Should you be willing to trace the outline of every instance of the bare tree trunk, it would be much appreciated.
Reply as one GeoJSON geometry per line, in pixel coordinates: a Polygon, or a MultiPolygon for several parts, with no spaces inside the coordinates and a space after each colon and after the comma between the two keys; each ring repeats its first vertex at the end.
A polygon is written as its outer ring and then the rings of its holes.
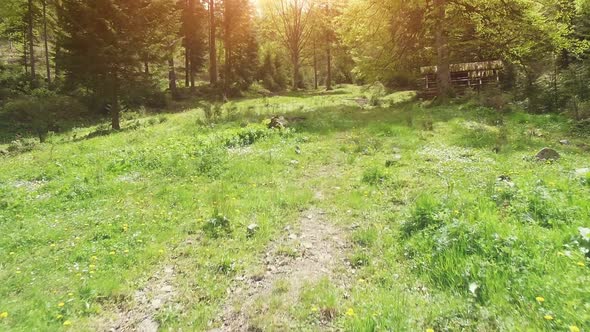
{"type": "Polygon", "coordinates": [[[111,117],[112,129],[115,130],[119,130],[121,129],[120,124],[120,113],[119,92],[118,81],[116,78],[113,83],[111,99],[111,117]]]}
{"type": "Polygon", "coordinates": [[[189,48],[188,46],[185,46],[185,87],[189,87],[190,83],[190,63],[189,52],[190,54],[189,48]]]}
{"type": "Polygon", "coordinates": [[[314,79],[314,89],[317,90],[318,88],[318,66],[317,61],[316,46],[316,42],[314,38],[313,47],[313,61],[314,79]]]}
{"type": "Polygon", "coordinates": [[[177,94],[176,73],[175,71],[174,56],[170,56],[168,60],[169,70],[169,88],[171,92],[171,94],[174,98],[177,94]]]}
{"type": "Polygon", "coordinates": [[[29,73],[28,66],[28,57],[27,46],[28,48],[26,33],[26,27],[23,36],[23,63],[25,71],[25,72],[28,76],[29,73]]]}
{"type": "Polygon", "coordinates": [[[218,75],[217,62],[216,37],[216,30],[215,9],[215,5],[214,0],[209,0],[209,56],[210,66],[209,70],[210,78],[210,84],[213,85],[217,84],[218,75]]]}
{"type": "Polygon", "coordinates": [[[331,47],[330,42],[328,42],[327,49],[327,73],[326,86],[326,90],[332,90],[332,68],[331,61],[332,63],[331,47]]]}
{"type": "Polygon", "coordinates": [[[299,56],[295,55],[293,56],[292,57],[293,73],[292,82],[292,88],[295,92],[299,87],[299,73],[300,69],[299,56]]]}
{"type": "Polygon", "coordinates": [[[46,65],[47,85],[51,85],[52,82],[51,77],[51,72],[49,56],[48,38],[47,23],[47,5],[46,0],[42,0],[43,12],[43,31],[44,37],[45,59],[46,65]]]}
{"type": "Polygon", "coordinates": [[[449,55],[448,34],[446,30],[446,10],[447,0],[434,0],[435,20],[435,44],[437,55],[437,77],[439,92],[439,96],[445,99],[451,95],[451,84],[449,55]]]}
{"type": "Polygon", "coordinates": [[[29,53],[31,72],[31,78],[33,86],[37,85],[36,84],[36,68],[34,50],[34,32],[33,19],[33,0],[28,0],[28,33],[29,53]]]}

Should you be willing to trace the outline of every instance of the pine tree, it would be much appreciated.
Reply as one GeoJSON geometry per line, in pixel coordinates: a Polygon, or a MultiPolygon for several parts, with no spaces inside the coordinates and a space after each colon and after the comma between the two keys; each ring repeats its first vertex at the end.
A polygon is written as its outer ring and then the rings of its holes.
{"type": "Polygon", "coordinates": [[[133,86],[143,82],[145,78],[143,71],[145,55],[153,52],[157,53],[170,47],[170,41],[165,39],[151,38],[148,34],[154,31],[163,31],[169,22],[167,18],[174,17],[175,7],[166,0],[96,0],[92,1],[64,0],[60,8],[61,28],[60,43],[63,49],[61,60],[69,87],[84,86],[98,96],[107,100],[111,105],[111,118],[112,128],[116,130],[120,129],[120,100],[133,86]],[[146,45],[146,39],[151,40],[150,44],[146,45]]]}

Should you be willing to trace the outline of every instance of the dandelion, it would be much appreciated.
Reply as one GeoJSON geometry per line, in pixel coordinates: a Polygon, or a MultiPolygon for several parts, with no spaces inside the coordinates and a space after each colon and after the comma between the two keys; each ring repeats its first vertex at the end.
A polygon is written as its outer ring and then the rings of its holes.
{"type": "Polygon", "coordinates": [[[90,264],[89,267],[91,269],[95,269],[96,267],[94,264],[90,264]]]}
{"type": "Polygon", "coordinates": [[[93,256],[92,255],[91,260],[97,260],[98,259],[97,256],[93,256]]]}
{"type": "Polygon", "coordinates": [[[584,262],[578,262],[577,265],[581,267],[584,267],[585,266],[584,262]]]}
{"type": "Polygon", "coordinates": [[[60,302],[58,305],[58,307],[64,307],[65,305],[65,303],[64,302],[60,302]]]}
{"type": "Polygon", "coordinates": [[[72,324],[72,322],[68,320],[66,320],[65,322],[64,320],[63,326],[71,326],[72,324]]]}
{"type": "Polygon", "coordinates": [[[434,329],[430,328],[426,329],[426,332],[434,332],[434,329]]]}
{"type": "Polygon", "coordinates": [[[569,327],[570,332],[579,332],[581,331],[580,328],[576,327],[578,326],[573,325],[569,327]]]}
{"type": "Polygon", "coordinates": [[[124,253],[127,253],[125,254],[129,253],[129,251],[127,248],[125,251],[124,249],[124,253]]]}
{"type": "Polygon", "coordinates": [[[49,247],[53,247],[52,248],[57,246],[55,245],[57,244],[53,243],[49,245],[51,246],[49,247]]]}
{"type": "Polygon", "coordinates": [[[544,319],[550,321],[554,319],[555,318],[551,315],[546,315],[545,314],[544,319]]]}
{"type": "Polygon", "coordinates": [[[117,254],[116,253],[115,251],[112,251],[108,254],[113,255],[117,254]]]}
{"type": "Polygon", "coordinates": [[[536,301],[540,303],[543,303],[545,300],[543,297],[539,296],[537,298],[536,296],[536,301]]]}
{"type": "Polygon", "coordinates": [[[314,306],[314,307],[311,308],[312,313],[313,312],[317,312],[319,309],[318,308],[314,306]]]}
{"type": "Polygon", "coordinates": [[[0,319],[4,319],[8,317],[8,312],[4,311],[5,312],[1,312],[0,315],[0,319]]]}
{"type": "Polygon", "coordinates": [[[75,294],[71,292],[69,293],[68,294],[69,297],[73,297],[74,295],[75,294]]]}
{"type": "Polygon", "coordinates": [[[162,250],[161,248],[159,251],[160,254],[163,254],[164,252],[163,248],[162,250]]]}
{"type": "Polygon", "coordinates": [[[56,319],[60,320],[61,318],[62,320],[63,316],[62,314],[58,314],[57,316],[56,314],[56,319]]]}
{"type": "Polygon", "coordinates": [[[355,316],[355,313],[353,309],[352,308],[348,308],[347,312],[346,310],[346,315],[351,317],[355,316]]]}

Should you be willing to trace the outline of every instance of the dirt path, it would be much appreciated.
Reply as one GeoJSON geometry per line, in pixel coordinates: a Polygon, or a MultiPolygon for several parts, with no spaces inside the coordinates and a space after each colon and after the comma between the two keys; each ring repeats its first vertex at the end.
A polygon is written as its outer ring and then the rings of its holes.
{"type": "MultiPolygon", "coordinates": [[[[288,288],[281,298],[281,303],[288,307],[295,304],[303,287],[307,283],[314,283],[325,277],[331,279],[335,277],[334,268],[344,263],[344,253],[347,247],[343,232],[326,220],[324,212],[315,208],[303,212],[296,229],[286,228],[287,233],[285,237],[271,243],[265,255],[264,261],[266,269],[266,273],[250,274],[237,279],[236,284],[232,289],[218,322],[219,327],[212,330],[218,332],[233,331],[258,331],[262,329],[251,322],[254,318],[262,316],[272,308],[269,299],[278,283],[288,288]]],[[[288,326],[289,318],[287,312],[279,312],[280,317],[275,317],[284,326],[288,326]]]]}
{"type": "Polygon", "coordinates": [[[176,294],[173,284],[175,276],[175,269],[171,266],[165,266],[162,270],[157,272],[149,279],[144,288],[137,291],[134,295],[134,300],[131,308],[124,309],[120,309],[113,320],[110,321],[107,326],[97,328],[97,330],[106,331],[127,331],[154,332],[158,331],[159,325],[155,319],[156,314],[160,309],[174,298],[176,294]]]}

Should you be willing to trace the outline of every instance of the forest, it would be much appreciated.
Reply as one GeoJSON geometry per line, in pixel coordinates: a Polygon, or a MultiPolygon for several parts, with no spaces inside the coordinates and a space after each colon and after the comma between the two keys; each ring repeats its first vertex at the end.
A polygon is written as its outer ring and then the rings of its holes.
{"type": "Polygon", "coordinates": [[[0,0],[0,281],[0,331],[567,331],[590,332],[590,0],[0,0]]]}

